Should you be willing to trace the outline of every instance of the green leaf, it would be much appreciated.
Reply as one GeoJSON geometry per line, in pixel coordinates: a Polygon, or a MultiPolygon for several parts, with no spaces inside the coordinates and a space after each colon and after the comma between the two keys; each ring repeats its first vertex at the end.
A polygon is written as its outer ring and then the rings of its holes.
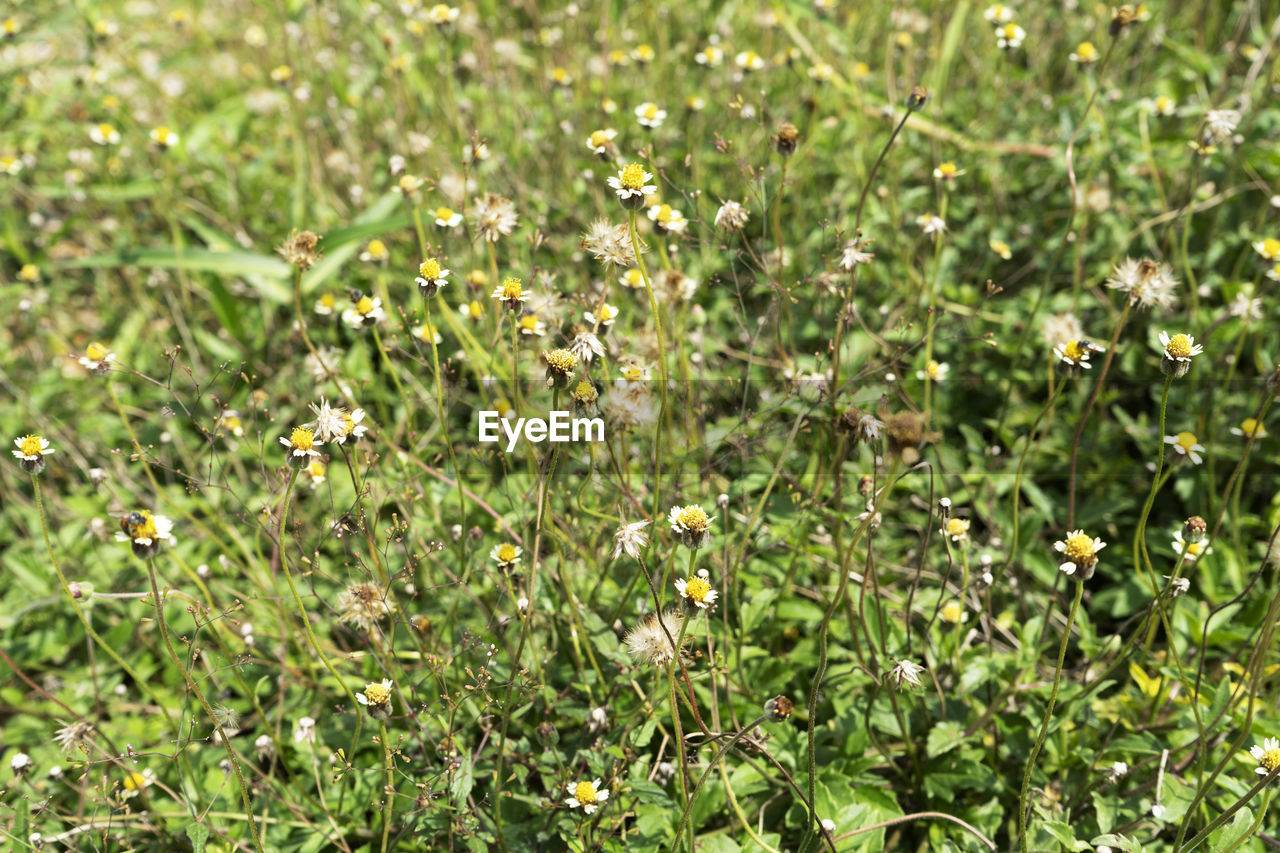
{"type": "Polygon", "coordinates": [[[1235,849],[1251,832],[1253,820],[1252,811],[1245,806],[1237,812],[1229,825],[1223,826],[1209,835],[1209,848],[1212,853],[1222,853],[1235,849]]]}
{"type": "Polygon", "coordinates": [[[106,269],[132,266],[206,272],[231,277],[243,277],[265,297],[282,304],[291,299],[291,294],[285,283],[290,269],[282,258],[245,251],[232,251],[218,252],[205,249],[141,248],[127,248],[113,252],[66,260],[59,262],[58,269],[106,269]]]}
{"type": "Polygon", "coordinates": [[[963,744],[963,735],[964,727],[957,721],[945,721],[933,727],[928,734],[926,744],[927,755],[931,758],[941,755],[963,744]]]}
{"type": "Polygon", "coordinates": [[[191,842],[194,853],[203,853],[205,846],[210,835],[210,830],[206,824],[197,822],[193,822],[186,826],[186,832],[191,842]]]}
{"type": "Polygon", "coordinates": [[[1091,851],[1093,847],[1089,843],[1076,839],[1072,828],[1069,824],[1060,822],[1045,822],[1039,826],[1049,833],[1066,849],[1070,851],[1091,851]]]}

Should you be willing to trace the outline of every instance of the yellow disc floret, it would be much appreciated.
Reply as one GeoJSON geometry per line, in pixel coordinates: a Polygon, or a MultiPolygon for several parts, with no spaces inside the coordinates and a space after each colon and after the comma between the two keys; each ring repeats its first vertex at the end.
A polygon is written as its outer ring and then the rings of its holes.
{"type": "Polygon", "coordinates": [[[644,186],[645,178],[645,171],[642,165],[637,163],[632,163],[623,168],[619,175],[619,182],[624,189],[633,190],[639,190],[644,186]]]}
{"type": "Polygon", "coordinates": [[[1192,354],[1192,343],[1190,337],[1185,334],[1179,333],[1170,338],[1166,347],[1166,352],[1170,357],[1178,359],[1190,358],[1192,354]]]}
{"type": "Polygon", "coordinates": [[[314,445],[314,435],[313,431],[304,427],[298,427],[293,429],[290,439],[291,447],[295,450],[304,452],[308,452],[312,450],[314,445]]]}

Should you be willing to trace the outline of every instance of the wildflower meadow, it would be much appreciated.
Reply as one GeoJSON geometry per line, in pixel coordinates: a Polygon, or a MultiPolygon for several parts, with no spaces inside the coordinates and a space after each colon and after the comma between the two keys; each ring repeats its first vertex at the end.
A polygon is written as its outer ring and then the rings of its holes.
{"type": "Polygon", "coordinates": [[[1280,2],[1173,0],[1134,5],[953,0],[720,2],[309,0],[0,0],[0,430],[10,450],[0,470],[0,842],[4,850],[288,853],[422,851],[1000,851],[1264,851],[1280,848],[1280,812],[1269,811],[1280,770],[1280,473],[1274,403],[1280,388],[1280,2]]]}

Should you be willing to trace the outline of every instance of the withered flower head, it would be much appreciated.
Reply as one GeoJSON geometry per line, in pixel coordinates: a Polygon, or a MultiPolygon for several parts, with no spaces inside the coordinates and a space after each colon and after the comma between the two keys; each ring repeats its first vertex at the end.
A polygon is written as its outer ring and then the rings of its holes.
{"type": "Polygon", "coordinates": [[[286,262],[302,271],[308,270],[323,254],[317,249],[320,236],[310,231],[299,231],[295,228],[276,251],[285,258],[286,262]]]}

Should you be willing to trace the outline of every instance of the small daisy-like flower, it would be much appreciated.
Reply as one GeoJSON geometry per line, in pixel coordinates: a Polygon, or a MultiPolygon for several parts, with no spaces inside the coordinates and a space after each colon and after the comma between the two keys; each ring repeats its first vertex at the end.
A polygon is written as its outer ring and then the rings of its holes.
{"type": "Polygon", "coordinates": [[[109,372],[111,363],[115,360],[115,355],[103,343],[93,342],[87,346],[84,354],[77,361],[89,371],[102,372],[109,372]]]}
{"type": "Polygon", "coordinates": [[[639,63],[644,64],[651,63],[657,54],[649,44],[639,44],[632,50],[631,57],[639,63]]]}
{"type": "Polygon", "coordinates": [[[1195,344],[1192,336],[1182,333],[1171,336],[1165,331],[1161,331],[1159,338],[1160,344],[1165,348],[1161,364],[1161,369],[1166,375],[1170,375],[1176,378],[1185,375],[1193,358],[1203,352],[1203,346],[1195,344]]]}
{"type": "Polygon", "coordinates": [[[694,58],[696,63],[707,67],[716,67],[723,63],[724,55],[724,51],[719,47],[715,45],[709,45],[696,54],[694,58]]]}
{"type": "Polygon", "coordinates": [[[152,129],[149,134],[150,139],[156,147],[163,150],[167,150],[177,146],[180,140],[180,136],[166,126],[161,125],[152,129]]]}
{"type": "Polygon", "coordinates": [[[615,322],[619,314],[618,307],[605,303],[600,307],[597,318],[597,312],[588,311],[584,313],[584,318],[586,322],[590,323],[594,326],[600,326],[609,327],[615,322]]]}
{"type": "Polygon", "coordinates": [[[324,463],[317,460],[313,460],[303,471],[309,483],[313,489],[317,489],[325,482],[327,469],[324,463]]]}
{"type": "Polygon", "coordinates": [[[715,516],[710,516],[699,506],[695,505],[677,506],[672,507],[669,513],[668,521],[672,529],[683,544],[692,550],[700,549],[706,542],[710,535],[709,527],[715,516]]]}
{"type": "Polygon", "coordinates": [[[0,174],[4,174],[10,176],[15,176],[21,173],[24,167],[23,161],[18,157],[11,155],[0,155],[0,174]]]}
{"type": "Polygon", "coordinates": [[[546,324],[535,314],[525,314],[520,317],[517,323],[517,327],[521,335],[528,336],[536,336],[538,337],[546,335],[546,324]]]}
{"type": "Polygon", "coordinates": [[[1245,438],[1251,437],[1255,439],[1260,439],[1268,435],[1266,430],[1262,423],[1253,418],[1245,418],[1241,423],[1239,427],[1233,427],[1229,430],[1231,434],[1245,438]]]}
{"type": "Polygon", "coordinates": [[[1115,266],[1113,274],[1106,282],[1108,287],[1127,293],[1132,304],[1142,308],[1170,309],[1176,302],[1175,290],[1177,283],[1170,265],[1148,259],[1136,260],[1128,258],[1115,266]]]}
{"type": "Polygon", "coordinates": [[[1189,563],[1194,562],[1200,557],[1213,552],[1211,547],[1206,541],[1187,541],[1181,528],[1174,531],[1172,538],[1172,545],[1175,553],[1182,557],[1189,563]]]}
{"type": "Polygon", "coordinates": [[[566,388],[577,366],[577,357],[569,349],[554,349],[542,352],[541,357],[546,367],[546,381],[547,387],[566,388]]]}
{"type": "Polygon", "coordinates": [[[675,659],[675,648],[672,643],[679,641],[682,648],[687,638],[680,640],[682,617],[676,609],[665,610],[661,615],[651,612],[645,615],[627,635],[624,641],[632,658],[642,665],[663,665],[675,659]]]}
{"type": "Polygon", "coordinates": [[[911,687],[918,687],[922,684],[920,675],[925,671],[924,667],[912,661],[904,659],[898,662],[890,673],[890,678],[899,689],[905,684],[911,687]]]}
{"type": "Polygon", "coordinates": [[[608,186],[615,190],[624,207],[631,209],[636,209],[643,205],[645,197],[656,192],[656,187],[646,183],[653,177],[638,163],[631,163],[620,170],[616,176],[608,178],[607,182],[608,186]]]}
{"type": "Polygon", "coordinates": [[[812,79],[820,83],[826,83],[832,80],[835,75],[835,70],[833,66],[825,62],[819,62],[807,69],[807,75],[812,79]]]}
{"type": "Polygon", "coordinates": [[[742,229],[749,220],[749,213],[745,207],[736,201],[730,200],[723,203],[717,211],[714,221],[715,227],[729,231],[737,231],[742,229]]]}
{"type": "Polygon", "coordinates": [[[596,154],[605,157],[609,156],[615,148],[613,141],[617,134],[616,130],[610,129],[598,129],[591,133],[586,142],[587,147],[596,154]]]}
{"type": "Polygon", "coordinates": [[[686,579],[677,579],[674,584],[678,593],[685,601],[688,606],[706,610],[718,597],[718,592],[712,588],[708,581],[700,577],[693,577],[686,579]]]}
{"type": "Polygon", "coordinates": [[[290,437],[279,436],[279,443],[288,448],[286,460],[290,467],[301,469],[309,465],[312,459],[320,457],[320,452],[314,448],[321,446],[324,442],[316,441],[314,431],[305,427],[297,427],[292,430],[290,437]]]}
{"type": "Polygon", "coordinates": [[[289,65],[280,65],[272,69],[269,73],[270,79],[274,82],[282,84],[286,83],[293,78],[293,71],[289,65]]]}
{"type": "Polygon", "coordinates": [[[39,281],[41,276],[39,268],[33,264],[24,264],[20,269],[18,273],[18,278],[23,281],[29,283],[35,283],[39,281]]]}
{"type": "Polygon", "coordinates": [[[1080,42],[1075,51],[1071,53],[1069,57],[1071,61],[1081,64],[1090,64],[1096,62],[1100,57],[1098,50],[1090,41],[1080,42]]]}
{"type": "Polygon", "coordinates": [[[1169,96],[1161,95],[1153,99],[1147,104],[1149,111],[1158,116],[1163,117],[1174,115],[1177,108],[1177,104],[1175,99],[1169,96]]]}
{"type": "Polygon", "coordinates": [[[1003,260],[1009,260],[1012,256],[1012,250],[1008,243],[1002,240],[993,237],[989,241],[989,249],[1003,260]]]}
{"type": "Polygon", "coordinates": [[[651,206],[648,211],[648,218],[655,223],[658,230],[677,234],[683,232],[687,225],[687,221],[681,212],[667,204],[651,206]]]}
{"type": "Polygon", "coordinates": [[[456,22],[460,14],[460,10],[445,4],[436,4],[429,9],[427,13],[427,17],[429,21],[438,27],[443,27],[456,22]]]}
{"type": "Polygon", "coordinates": [[[1280,740],[1273,738],[1266,738],[1261,746],[1255,744],[1250,751],[1251,756],[1260,764],[1255,770],[1258,775],[1266,776],[1280,768],[1280,740]]]}
{"type": "Polygon", "coordinates": [[[932,214],[923,214],[916,219],[916,223],[922,230],[924,234],[932,236],[946,231],[946,222],[941,218],[932,214]]]}
{"type": "Polygon", "coordinates": [[[394,683],[389,679],[384,679],[380,682],[367,684],[366,688],[363,692],[356,694],[357,701],[366,707],[371,717],[382,719],[389,715],[391,708],[391,689],[394,683]]]}
{"type": "Polygon", "coordinates": [[[305,743],[313,745],[316,741],[316,720],[308,716],[305,716],[298,719],[293,734],[293,739],[296,744],[300,744],[305,743]]]}
{"type": "Polygon", "coordinates": [[[515,277],[507,277],[491,294],[491,298],[499,300],[510,310],[518,311],[531,295],[531,291],[525,289],[520,279],[515,277]]]}
{"type": "Polygon", "coordinates": [[[1072,340],[1058,345],[1053,350],[1053,355],[1061,364],[1073,369],[1090,369],[1089,359],[1093,352],[1093,345],[1086,341],[1076,340],[1072,340]]]}
{"type": "Polygon", "coordinates": [[[873,242],[868,240],[857,240],[847,243],[843,250],[839,265],[850,272],[857,265],[869,264],[875,257],[874,253],[864,250],[873,242]]]}
{"type": "Polygon", "coordinates": [[[1280,258],[1280,239],[1269,237],[1252,244],[1256,252],[1267,261],[1275,261],[1280,258]]]}
{"type": "Polygon", "coordinates": [[[97,144],[105,146],[118,144],[121,138],[119,132],[113,125],[106,123],[101,123],[90,127],[89,132],[90,139],[97,144]]]}
{"type": "Polygon", "coordinates": [[[955,163],[950,161],[946,161],[938,165],[933,171],[935,179],[942,180],[945,185],[951,185],[960,176],[965,174],[965,170],[958,169],[955,163]]]}
{"type": "Polygon", "coordinates": [[[484,198],[473,200],[473,207],[470,215],[478,233],[488,242],[496,243],[501,236],[510,234],[518,223],[518,219],[514,203],[504,197],[488,192],[484,198]]]}
{"type": "Polygon", "coordinates": [[[1188,432],[1181,432],[1175,435],[1168,435],[1163,438],[1164,443],[1171,445],[1174,452],[1177,456],[1188,459],[1195,465],[1201,464],[1203,460],[1199,453],[1206,451],[1204,446],[1198,443],[1195,434],[1188,432]]]}
{"type": "Polygon", "coordinates": [[[244,436],[245,430],[238,410],[228,409],[221,413],[215,427],[216,430],[228,430],[235,438],[240,438],[244,436]]]}
{"type": "Polygon", "coordinates": [[[389,251],[385,243],[381,240],[376,238],[370,240],[366,245],[365,249],[359,256],[359,260],[368,263],[385,263],[389,258],[389,251]]]}
{"type": "Polygon", "coordinates": [[[494,546],[490,553],[490,558],[494,560],[503,571],[508,572],[518,566],[521,560],[522,550],[519,546],[509,543],[494,546]]]}
{"type": "Polygon", "coordinates": [[[950,624],[959,624],[967,621],[969,615],[959,601],[952,600],[944,604],[940,610],[939,614],[942,620],[950,624]]]}
{"type": "Polygon", "coordinates": [[[1066,539],[1055,542],[1054,549],[1063,554],[1066,559],[1059,567],[1064,574],[1071,575],[1079,574],[1079,579],[1083,581],[1091,577],[1098,561],[1097,553],[1107,545],[1099,538],[1091,538],[1080,529],[1069,532],[1066,539]]]}
{"type": "Polygon", "coordinates": [[[144,790],[157,783],[157,776],[154,770],[149,767],[140,772],[134,771],[127,774],[122,784],[124,789],[123,795],[126,799],[136,797],[144,790]]]}
{"type": "Polygon", "coordinates": [[[368,297],[357,290],[352,292],[351,305],[343,312],[342,317],[343,322],[353,328],[359,329],[380,323],[386,316],[379,297],[368,297]]]}
{"type": "Polygon", "coordinates": [[[615,545],[612,559],[616,559],[621,553],[625,553],[633,559],[638,559],[642,549],[648,546],[649,538],[646,528],[651,524],[648,520],[621,525],[614,535],[615,545]]]}
{"type": "Polygon", "coordinates": [[[419,191],[425,182],[422,178],[416,175],[408,174],[404,174],[399,179],[394,189],[398,193],[407,196],[412,196],[419,191]]]}
{"type": "Polygon", "coordinates": [[[570,796],[565,801],[570,808],[582,808],[584,814],[590,815],[608,798],[609,790],[601,787],[602,779],[596,779],[591,782],[579,782],[575,785],[567,785],[567,792],[570,796]]]}
{"type": "Polygon", "coordinates": [[[28,435],[14,439],[14,444],[17,449],[12,451],[13,456],[18,459],[20,467],[25,471],[32,474],[38,474],[44,469],[46,462],[44,457],[56,451],[45,438],[35,434],[28,435]]]}
{"type": "Polygon", "coordinates": [[[317,299],[314,308],[315,313],[326,316],[333,314],[336,309],[337,303],[337,298],[334,294],[326,292],[317,299]]]}
{"type": "Polygon", "coordinates": [[[129,542],[136,557],[145,559],[154,555],[162,542],[173,544],[172,521],[165,516],[155,515],[148,510],[142,510],[129,513],[120,520],[121,530],[114,535],[117,542],[129,542]]]}
{"type": "Polygon", "coordinates": [[[434,295],[447,283],[447,279],[450,274],[450,270],[443,267],[437,259],[433,257],[425,260],[420,264],[419,275],[416,279],[421,295],[428,298],[434,295]]]}
{"type": "Polygon", "coordinates": [[[924,369],[916,372],[917,379],[927,379],[931,381],[938,382],[944,381],[948,376],[950,368],[948,364],[939,362],[935,360],[930,360],[924,369]]]}
{"type": "Polygon", "coordinates": [[[484,317],[484,308],[482,303],[473,300],[469,303],[460,304],[458,309],[459,313],[463,318],[478,321],[484,317]]]}
{"type": "Polygon", "coordinates": [[[996,29],[996,35],[998,47],[1005,50],[1010,50],[1015,49],[1021,46],[1026,36],[1025,29],[1014,23],[1008,23],[1001,26],[996,29]]]}
{"type": "Polygon", "coordinates": [[[667,112],[651,102],[645,102],[635,108],[634,113],[638,121],[641,125],[650,129],[655,129],[661,126],[665,120],[667,112]]]}
{"type": "Polygon", "coordinates": [[[459,226],[463,220],[463,215],[446,206],[440,206],[434,212],[434,222],[438,227],[451,229],[459,226]]]}
{"type": "Polygon", "coordinates": [[[744,71],[757,71],[763,69],[766,64],[764,59],[755,51],[748,50],[740,52],[735,56],[735,64],[744,71]]]}
{"type": "Polygon", "coordinates": [[[1006,24],[1012,22],[1014,17],[1014,12],[1010,7],[997,3],[987,8],[984,12],[984,19],[995,24],[1006,24]]]}
{"type": "Polygon", "coordinates": [[[645,285],[643,276],[638,269],[633,268],[626,271],[620,278],[620,283],[625,287],[633,289],[643,289],[645,285]]]}
{"type": "Polygon", "coordinates": [[[961,544],[969,541],[969,534],[970,522],[966,519],[956,518],[952,518],[947,520],[941,532],[950,538],[954,543],[961,544]]]}

